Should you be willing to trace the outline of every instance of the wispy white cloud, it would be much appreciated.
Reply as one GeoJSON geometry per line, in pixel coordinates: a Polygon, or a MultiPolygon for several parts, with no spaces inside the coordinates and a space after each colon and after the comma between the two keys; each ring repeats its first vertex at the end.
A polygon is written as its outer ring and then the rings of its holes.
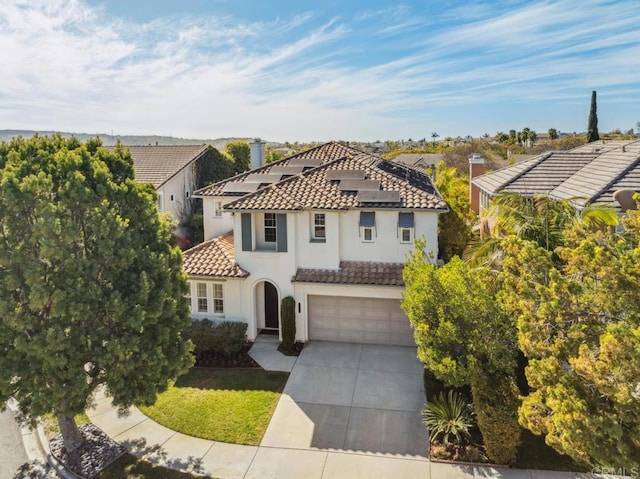
{"type": "MultiPolygon", "coordinates": [[[[105,8],[94,8],[79,0],[6,0],[0,3],[0,50],[3,54],[3,74],[0,78],[0,125],[11,127],[169,134],[192,137],[258,135],[279,139],[378,138],[420,136],[419,132],[460,119],[459,130],[440,134],[457,134],[477,127],[463,122],[465,117],[495,104],[549,101],[549,111],[582,98],[592,89],[601,89],[611,98],[631,97],[630,105],[640,106],[635,83],[640,66],[640,28],[635,20],[635,0],[612,2],[586,0],[578,10],[570,0],[551,2],[516,2],[495,6],[481,3],[445,8],[439,12],[421,12],[408,5],[330,17],[311,11],[247,22],[228,15],[171,16],[144,23],[109,16],[105,8]]],[[[541,123],[545,118],[533,118],[526,123],[541,123]]]]}

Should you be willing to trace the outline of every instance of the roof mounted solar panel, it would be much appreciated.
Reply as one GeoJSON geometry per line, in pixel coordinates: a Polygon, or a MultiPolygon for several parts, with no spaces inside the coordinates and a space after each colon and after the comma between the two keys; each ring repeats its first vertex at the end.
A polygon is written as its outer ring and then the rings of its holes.
{"type": "Polygon", "coordinates": [[[338,186],[341,191],[380,191],[380,180],[341,180],[339,186],[338,186]]]}
{"type": "Polygon", "coordinates": [[[293,158],[288,161],[288,166],[307,167],[316,167],[320,166],[323,162],[323,160],[318,158],[293,158]]]}
{"type": "Polygon", "coordinates": [[[229,182],[225,184],[222,190],[223,193],[250,193],[255,191],[260,187],[259,183],[248,183],[238,181],[234,182],[229,182]]]}
{"type": "Polygon", "coordinates": [[[281,178],[282,174],[273,174],[269,173],[265,174],[259,173],[252,173],[243,179],[245,183],[269,184],[279,182],[281,178]]]}
{"type": "Polygon", "coordinates": [[[399,203],[401,200],[399,191],[358,191],[358,200],[362,203],[399,203]]]}
{"type": "Polygon", "coordinates": [[[364,180],[366,171],[362,170],[328,170],[326,173],[326,178],[328,181],[339,180],[364,180]]]}
{"type": "Polygon", "coordinates": [[[302,172],[304,167],[302,166],[285,166],[277,165],[270,168],[268,174],[277,175],[275,174],[282,175],[294,175],[298,174],[302,172]]]}

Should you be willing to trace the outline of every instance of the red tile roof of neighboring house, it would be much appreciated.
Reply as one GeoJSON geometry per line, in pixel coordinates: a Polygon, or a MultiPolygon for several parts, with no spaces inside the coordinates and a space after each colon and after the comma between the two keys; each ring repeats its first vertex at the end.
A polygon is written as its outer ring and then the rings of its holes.
{"type": "Polygon", "coordinates": [[[184,252],[183,270],[189,275],[194,276],[232,277],[241,278],[250,275],[235,262],[235,255],[233,237],[233,233],[231,232],[200,244],[184,252]]]}
{"type": "Polygon", "coordinates": [[[300,282],[342,284],[380,285],[391,286],[404,286],[402,271],[405,265],[401,263],[390,263],[355,261],[341,261],[340,266],[338,270],[305,268],[299,269],[291,282],[300,282]]]}

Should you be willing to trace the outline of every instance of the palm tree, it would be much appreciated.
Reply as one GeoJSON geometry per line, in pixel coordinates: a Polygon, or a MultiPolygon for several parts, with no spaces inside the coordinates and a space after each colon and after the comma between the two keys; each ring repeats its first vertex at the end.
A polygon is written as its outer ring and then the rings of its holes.
{"type": "Polygon", "coordinates": [[[475,426],[475,422],[471,405],[465,399],[461,394],[450,389],[446,396],[442,392],[432,401],[427,403],[426,408],[422,414],[424,424],[428,426],[429,430],[430,440],[433,443],[438,441],[447,446],[453,446],[460,449],[470,442],[471,438],[471,431],[475,426]]]}
{"type": "Polygon", "coordinates": [[[436,145],[436,137],[437,139],[440,135],[436,132],[432,132],[431,135],[432,139],[433,139],[432,143],[435,148],[436,145]]]}
{"type": "Polygon", "coordinates": [[[502,191],[494,198],[485,216],[481,221],[479,236],[471,240],[464,257],[473,264],[497,264],[500,259],[500,243],[506,236],[515,235],[526,240],[535,242],[541,247],[551,251],[563,245],[567,228],[578,223],[591,230],[618,225],[617,213],[610,207],[599,205],[588,205],[579,212],[573,205],[572,199],[564,200],[553,199],[547,195],[538,195],[531,197],[526,197],[516,193],[502,191]]]}

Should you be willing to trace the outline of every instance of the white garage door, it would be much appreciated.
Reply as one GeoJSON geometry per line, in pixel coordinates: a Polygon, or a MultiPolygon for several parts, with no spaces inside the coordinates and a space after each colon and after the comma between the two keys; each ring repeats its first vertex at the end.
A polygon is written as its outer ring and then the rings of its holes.
{"type": "Polygon", "coordinates": [[[394,299],[360,298],[353,297],[319,296],[308,296],[309,338],[313,340],[320,340],[372,344],[404,345],[411,346],[415,345],[409,320],[400,306],[400,300],[394,299]]]}

